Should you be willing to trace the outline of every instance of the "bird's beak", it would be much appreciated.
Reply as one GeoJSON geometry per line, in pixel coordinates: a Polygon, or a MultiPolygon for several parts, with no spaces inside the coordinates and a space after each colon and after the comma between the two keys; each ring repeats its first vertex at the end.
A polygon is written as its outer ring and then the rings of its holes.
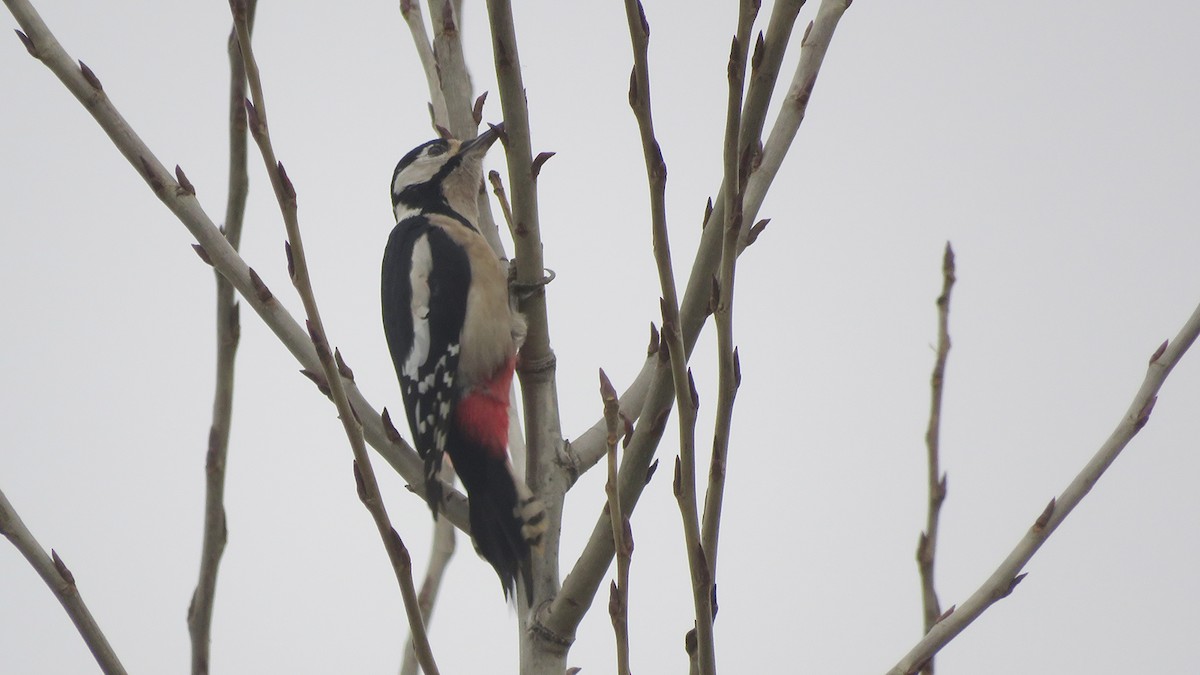
{"type": "Polygon", "coordinates": [[[483,156],[490,147],[504,132],[503,123],[495,125],[489,125],[488,129],[473,139],[465,142],[460,147],[459,154],[467,154],[483,156]]]}

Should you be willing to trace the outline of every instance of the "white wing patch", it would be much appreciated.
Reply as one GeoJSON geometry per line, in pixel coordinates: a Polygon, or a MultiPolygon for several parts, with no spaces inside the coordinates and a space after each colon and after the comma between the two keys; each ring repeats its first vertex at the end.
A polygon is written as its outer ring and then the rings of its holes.
{"type": "MultiPolygon", "coordinates": [[[[414,381],[419,379],[418,368],[426,362],[429,356],[430,338],[429,316],[431,291],[429,281],[433,261],[427,234],[423,234],[414,242],[410,275],[412,325],[414,338],[411,350],[403,365],[404,375],[414,381]]],[[[421,381],[419,385],[422,392],[430,385],[421,381]]]]}
{"type": "Polygon", "coordinates": [[[428,233],[422,233],[413,242],[409,275],[410,303],[413,337],[411,348],[402,365],[400,379],[410,411],[415,446],[424,461],[427,500],[434,512],[438,511],[442,497],[441,483],[438,476],[446,448],[455,395],[455,376],[461,346],[457,341],[446,344],[444,353],[431,353],[431,304],[434,300],[430,277],[434,268],[433,252],[428,233]]]}

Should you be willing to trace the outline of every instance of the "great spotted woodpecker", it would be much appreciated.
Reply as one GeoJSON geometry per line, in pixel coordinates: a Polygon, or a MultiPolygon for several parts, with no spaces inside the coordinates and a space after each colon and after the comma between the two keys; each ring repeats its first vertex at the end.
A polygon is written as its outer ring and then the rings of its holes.
{"type": "Polygon", "coordinates": [[[444,453],[448,453],[469,497],[469,518],[475,549],[495,568],[507,599],[512,597],[519,573],[528,604],[532,604],[531,549],[537,550],[546,527],[544,507],[515,474],[507,453],[510,392],[518,350],[525,334],[525,320],[509,303],[507,271],[476,226],[483,157],[500,132],[494,127],[471,141],[433,140],[416,147],[400,160],[392,177],[391,194],[396,222],[387,243],[382,266],[382,312],[386,339],[396,371],[416,450],[424,460],[426,499],[436,518],[444,493],[438,476],[444,453]]]}

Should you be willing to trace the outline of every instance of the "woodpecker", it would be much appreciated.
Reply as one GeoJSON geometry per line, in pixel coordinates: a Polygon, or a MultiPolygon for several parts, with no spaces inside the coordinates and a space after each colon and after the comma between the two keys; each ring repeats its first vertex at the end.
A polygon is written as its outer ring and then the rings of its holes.
{"type": "Polygon", "coordinates": [[[525,319],[510,305],[507,271],[479,230],[477,200],[482,184],[482,159],[500,132],[495,126],[471,141],[438,138],[414,148],[400,160],[392,176],[391,193],[396,224],[387,242],[382,265],[381,303],[385,336],[392,357],[416,450],[423,459],[426,499],[436,519],[444,492],[438,476],[444,454],[448,453],[469,497],[469,517],[475,549],[497,570],[506,599],[514,599],[514,587],[519,573],[528,604],[532,604],[531,550],[538,550],[546,527],[544,507],[514,471],[507,452],[510,391],[518,352],[525,333],[525,319]]]}

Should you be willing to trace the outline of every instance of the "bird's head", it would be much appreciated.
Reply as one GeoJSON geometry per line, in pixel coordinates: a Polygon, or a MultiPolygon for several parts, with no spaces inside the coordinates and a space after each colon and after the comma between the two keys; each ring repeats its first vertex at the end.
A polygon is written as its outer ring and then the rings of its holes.
{"type": "Polygon", "coordinates": [[[490,128],[472,140],[464,142],[453,139],[440,139],[429,141],[413,149],[400,160],[393,174],[391,190],[394,213],[397,221],[423,212],[454,211],[474,223],[477,217],[477,199],[482,179],[482,164],[484,156],[501,132],[501,127],[497,125],[490,128]]]}

